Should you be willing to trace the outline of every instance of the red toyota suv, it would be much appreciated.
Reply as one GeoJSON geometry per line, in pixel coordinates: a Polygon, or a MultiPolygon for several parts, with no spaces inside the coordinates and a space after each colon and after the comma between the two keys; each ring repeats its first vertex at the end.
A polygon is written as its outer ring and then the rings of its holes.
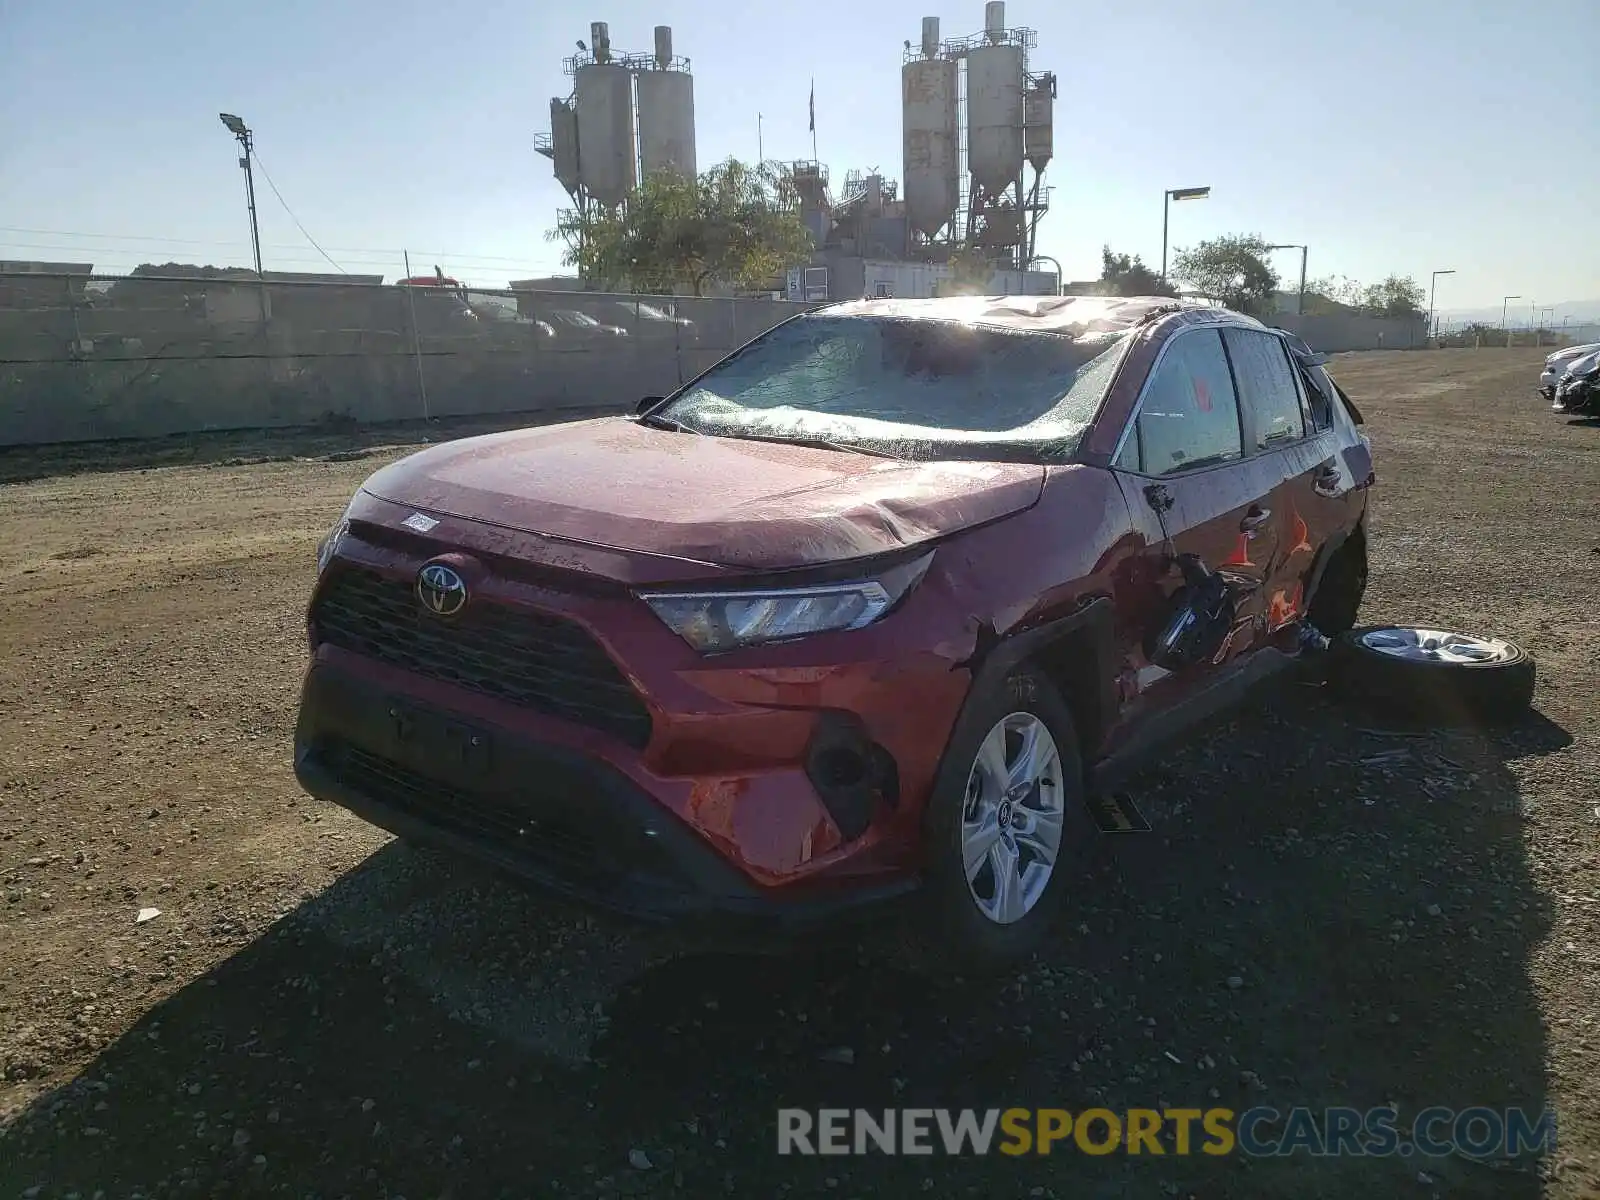
{"type": "Polygon", "coordinates": [[[1021,297],[862,301],[828,306],[782,322],[667,398],[647,398],[635,413],[438,444],[375,472],[321,545],[294,757],[302,786],[408,839],[445,846],[598,904],[652,918],[728,913],[798,922],[905,893],[941,946],[981,963],[1006,962],[1032,949],[1073,884],[1074,865],[1097,830],[1094,803],[1158,744],[1295,659],[1303,645],[1351,627],[1366,581],[1364,521],[1373,465],[1359,414],[1304,343],[1231,310],[1159,299],[1021,297]]]}

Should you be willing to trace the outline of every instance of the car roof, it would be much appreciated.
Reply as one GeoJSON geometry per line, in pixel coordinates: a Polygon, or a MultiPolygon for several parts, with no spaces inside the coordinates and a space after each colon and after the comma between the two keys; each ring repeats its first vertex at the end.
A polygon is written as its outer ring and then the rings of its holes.
{"type": "Polygon", "coordinates": [[[1133,297],[1004,295],[946,297],[926,299],[867,299],[830,304],[813,311],[818,315],[889,318],[955,322],[1025,331],[1077,335],[1088,333],[1115,333],[1139,327],[1156,314],[1183,312],[1191,320],[1198,318],[1263,327],[1247,316],[1199,301],[1156,296],[1133,297]]]}

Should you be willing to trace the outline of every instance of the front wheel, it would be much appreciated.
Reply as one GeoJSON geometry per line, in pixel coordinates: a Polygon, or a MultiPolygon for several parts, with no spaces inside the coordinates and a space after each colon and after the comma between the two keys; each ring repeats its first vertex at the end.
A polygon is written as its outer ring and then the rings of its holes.
{"type": "Polygon", "coordinates": [[[970,700],[943,762],[927,815],[927,938],[947,962],[953,952],[967,970],[1002,970],[1034,952],[1051,928],[1075,876],[1079,875],[1096,830],[1084,802],[1082,763],[1071,711],[1044,677],[1023,668],[970,700]]]}

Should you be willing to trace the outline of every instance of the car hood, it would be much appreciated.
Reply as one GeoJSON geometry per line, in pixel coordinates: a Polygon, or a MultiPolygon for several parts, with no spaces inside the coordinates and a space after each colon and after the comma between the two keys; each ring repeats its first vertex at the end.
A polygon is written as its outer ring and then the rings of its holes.
{"type": "Polygon", "coordinates": [[[1546,357],[1545,361],[1547,366],[1589,356],[1600,351],[1600,344],[1588,344],[1578,346],[1566,347],[1554,352],[1546,357]]]}
{"type": "Polygon", "coordinates": [[[732,568],[776,570],[847,560],[907,547],[1018,512],[1038,501],[1045,473],[1043,466],[1016,463],[904,462],[865,454],[667,431],[619,418],[604,418],[458,440],[425,450],[383,468],[362,485],[369,495],[431,515],[461,518],[563,541],[732,568]]]}

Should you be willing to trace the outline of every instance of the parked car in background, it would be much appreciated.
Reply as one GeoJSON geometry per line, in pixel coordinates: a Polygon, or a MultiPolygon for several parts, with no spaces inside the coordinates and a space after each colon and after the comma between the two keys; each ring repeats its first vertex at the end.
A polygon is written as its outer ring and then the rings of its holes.
{"type": "Polygon", "coordinates": [[[479,317],[468,301],[465,286],[452,277],[445,276],[436,268],[436,275],[411,277],[397,281],[395,286],[407,291],[406,318],[415,322],[417,333],[425,337],[450,337],[474,335],[478,332],[479,317]]]}
{"type": "Polygon", "coordinates": [[[1549,401],[1554,401],[1557,389],[1568,370],[1576,361],[1600,351],[1600,343],[1565,347],[1546,356],[1540,377],[1538,390],[1549,401]]]}
{"type": "Polygon", "coordinates": [[[479,295],[468,299],[469,306],[476,316],[492,328],[512,330],[523,329],[541,338],[554,338],[555,328],[547,321],[522,314],[513,300],[490,296],[479,295]]]}
{"type": "Polygon", "coordinates": [[[637,332],[644,333],[655,330],[666,331],[676,331],[680,336],[694,332],[695,322],[688,318],[677,315],[655,304],[643,301],[617,300],[610,302],[617,319],[633,324],[637,332]]]}
{"type": "Polygon", "coordinates": [[[1555,390],[1552,405],[1554,411],[1568,414],[1600,416],[1600,345],[1592,353],[1570,360],[1555,390]]]}
{"type": "Polygon", "coordinates": [[[1024,298],[852,302],[784,321],[668,399],[647,399],[637,416],[540,427],[441,444],[382,469],[363,484],[320,549],[294,761],[302,786],[406,837],[450,847],[595,903],[653,918],[714,913],[797,923],[913,892],[926,928],[950,957],[997,965],[1029,951],[1077,885],[1078,859],[1095,830],[1089,804],[1169,737],[1295,660],[1310,623],[1327,634],[1351,628],[1365,584],[1370,450],[1356,411],[1318,363],[1248,316],[1164,299],[1024,298]]]}
{"type": "Polygon", "coordinates": [[[556,330],[558,336],[580,338],[605,339],[628,336],[628,330],[618,325],[602,322],[586,313],[573,309],[553,309],[543,313],[542,317],[556,330]]]}

